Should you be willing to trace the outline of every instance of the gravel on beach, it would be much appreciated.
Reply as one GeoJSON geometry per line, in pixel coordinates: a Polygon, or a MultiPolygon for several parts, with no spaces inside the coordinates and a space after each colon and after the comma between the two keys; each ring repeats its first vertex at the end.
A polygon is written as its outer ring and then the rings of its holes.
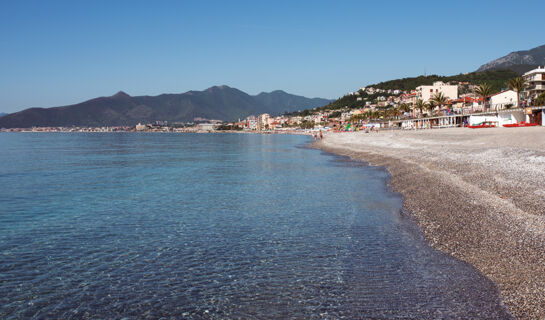
{"type": "Polygon", "coordinates": [[[470,263],[497,285],[511,314],[520,319],[545,319],[545,127],[529,127],[525,128],[499,128],[477,129],[460,128],[411,131],[382,131],[378,133],[329,133],[315,145],[325,151],[341,154],[387,168],[391,174],[391,187],[404,196],[404,206],[409,211],[431,245],[435,248],[470,263]]]}

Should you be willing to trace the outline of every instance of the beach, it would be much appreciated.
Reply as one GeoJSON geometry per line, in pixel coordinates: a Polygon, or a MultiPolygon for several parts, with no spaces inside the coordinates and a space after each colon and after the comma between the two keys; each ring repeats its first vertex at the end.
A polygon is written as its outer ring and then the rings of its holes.
{"type": "Polygon", "coordinates": [[[512,315],[520,319],[545,319],[545,128],[541,127],[523,128],[501,128],[479,129],[458,128],[414,131],[382,131],[378,133],[330,133],[314,145],[326,151],[349,156],[377,166],[384,166],[391,174],[390,186],[404,197],[404,208],[419,226],[431,246],[472,265],[498,286],[505,304],[512,315]]]}

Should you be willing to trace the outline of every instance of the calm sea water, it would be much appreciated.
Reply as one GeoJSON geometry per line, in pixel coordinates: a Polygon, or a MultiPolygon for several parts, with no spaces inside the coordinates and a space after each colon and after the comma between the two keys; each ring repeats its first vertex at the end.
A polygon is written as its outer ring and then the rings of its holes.
{"type": "Polygon", "coordinates": [[[508,318],[494,285],[469,266],[429,248],[413,223],[401,213],[402,199],[388,189],[385,171],[304,147],[310,140],[303,136],[224,134],[149,134],[123,133],[101,134],[28,133],[24,134],[0,134],[0,318],[212,318],[472,318],[508,318]]]}

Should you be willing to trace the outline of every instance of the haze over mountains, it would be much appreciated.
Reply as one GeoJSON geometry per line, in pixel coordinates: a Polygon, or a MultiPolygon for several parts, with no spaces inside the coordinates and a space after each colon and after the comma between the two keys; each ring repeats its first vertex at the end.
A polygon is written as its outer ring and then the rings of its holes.
{"type": "Polygon", "coordinates": [[[481,66],[477,71],[482,71],[496,69],[510,69],[516,72],[521,73],[525,72],[534,68],[540,65],[545,65],[545,45],[544,45],[528,50],[524,50],[520,51],[512,52],[507,55],[487,63],[481,66]]]}
{"type": "Polygon", "coordinates": [[[121,91],[111,97],[100,97],[73,105],[49,108],[32,108],[0,117],[0,128],[23,128],[35,126],[115,126],[134,125],[138,123],[147,123],[159,120],[173,122],[189,122],[197,118],[213,119],[230,121],[249,116],[267,113],[273,115],[327,105],[331,100],[319,98],[310,98],[289,94],[283,91],[279,90],[268,93],[263,92],[257,95],[253,96],[237,89],[226,86],[215,86],[203,91],[190,91],[179,94],[163,94],[156,96],[137,96],[133,97],[121,91]]]}

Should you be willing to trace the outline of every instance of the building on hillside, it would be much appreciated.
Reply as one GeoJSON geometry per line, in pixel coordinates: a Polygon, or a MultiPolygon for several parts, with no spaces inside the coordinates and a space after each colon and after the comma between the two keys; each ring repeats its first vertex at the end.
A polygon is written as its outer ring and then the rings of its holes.
{"type": "Polygon", "coordinates": [[[516,107],[517,101],[517,94],[515,91],[511,90],[506,90],[501,92],[500,92],[490,96],[490,103],[489,107],[493,110],[500,110],[505,109],[510,106],[512,107],[516,107]]]}
{"type": "Polygon", "coordinates": [[[440,92],[448,99],[454,100],[458,98],[458,85],[449,85],[439,81],[432,84],[434,85],[426,85],[420,86],[416,88],[417,94],[418,99],[422,99],[424,102],[428,102],[434,95],[440,92]]]}
{"type": "Polygon", "coordinates": [[[533,102],[537,96],[545,91],[545,67],[539,67],[535,69],[527,72],[523,75],[523,79],[524,79],[528,86],[524,91],[524,97],[527,99],[531,99],[533,102]]]}

